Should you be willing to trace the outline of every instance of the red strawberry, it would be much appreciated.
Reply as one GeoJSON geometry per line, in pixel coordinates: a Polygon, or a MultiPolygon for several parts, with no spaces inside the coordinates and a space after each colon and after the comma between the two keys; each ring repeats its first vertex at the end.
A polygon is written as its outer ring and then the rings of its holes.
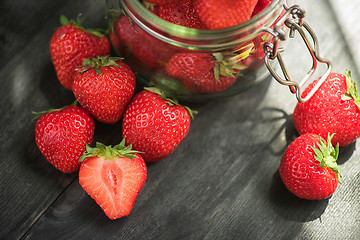
{"type": "Polygon", "coordinates": [[[115,28],[110,28],[109,31],[109,37],[111,44],[118,55],[123,55],[123,44],[120,40],[117,34],[114,29],[115,28]]]}
{"type": "MultiPolygon", "coordinates": [[[[156,69],[162,67],[169,58],[173,54],[174,50],[169,48],[165,43],[151,36],[138,26],[133,24],[127,16],[121,16],[114,24],[114,32],[118,35],[119,41],[123,44],[123,48],[119,52],[124,56],[126,60],[131,62],[133,67],[135,67],[137,72],[142,72],[147,71],[150,69],[156,69]]],[[[121,49],[118,46],[116,49],[117,50],[121,49]]]]}
{"type": "Polygon", "coordinates": [[[212,55],[203,53],[190,53],[184,52],[182,53],[177,53],[172,56],[167,64],[166,69],[167,73],[172,77],[180,81],[184,84],[184,87],[194,92],[209,93],[220,92],[225,90],[235,83],[237,75],[242,67],[236,63],[238,61],[230,57],[225,57],[221,53],[212,55]]]}
{"type": "Polygon", "coordinates": [[[42,112],[43,115],[37,120],[35,130],[35,140],[39,149],[48,162],[49,162],[57,169],[65,173],[70,173],[76,171],[80,167],[79,159],[82,155],[85,149],[86,145],[92,143],[95,127],[94,121],[86,110],[78,106],[72,105],[73,106],[68,106],[61,109],[53,109],[47,112],[42,112]]]}
{"type": "Polygon", "coordinates": [[[194,7],[200,19],[205,25],[208,29],[220,29],[229,27],[237,25],[242,23],[250,19],[253,11],[258,0],[194,0],[194,7]]]}
{"type": "Polygon", "coordinates": [[[76,23],[72,21],[68,21],[63,15],[61,19],[62,26],[55,31],[52,36],[50,42],[50,55],[59,81],[65,88],[71,90],[74,76],[76,72],[75,68],[81,65],[84,59],[89,57],[104,56],[109,54],[110,50],[110,44],[107,37],[97,31],[91,30],[86,30],[82,28],[79,21],[76,23]]]}
{"type": "Polygon", "coordinates": [[[167,21],[172,23],[190,28],[201,29],[206,29],[206,27],[200,20],[193,6],[193,0],[182,0],[171,3],[160,5],[156,5],[153,12],[158,16],[167,21]]]}
{"type": "Polygon", "coordinates": [[[135,24],[135,29],[137,32],[137,44],[133,45],[132,52],[136,59],[150,67],[158,69],[163,68],[166,64],[170,57],[174,54],[175,50],[167,44],[144,31],[142,28],[135,24]]]}
{"type": "Polygon", "coordinates": [[[256,15],[268,6],[273,1],[271,0],[258,0],[258,1],[252,13],[252,16],[255,16],[256,15]]]}
{"type": "Polygon", "coordinates": [[[339,145],[335,149],[331,143],[331,136],[329,136],[327,144],[325,143],[323,138],[315,134],[308,133],[296,138],[288,147],[282,157],[279,167],[280,176],[287,189],[298,197],[303,199],[314,200],[326,199],[332,195],[336,189],[340,178],[339,168],[336,162],[339,151],[339,145]]]}
{"type": "Polygon", "coordinates": [[[147,168],[145,163],[141,156],[135,151],[131,150],[131,146],[126,147],[123,140],[120,144],[113,147],[104,145],[100,143],[96,143],[96,148],[92,148],[87,145],[86,151],[80,161],[82,161],[79,173],[79,182],[82,187],[96,202],[102,209],[109,219],[113,220],[119,218],[129,215],[134,205],[136,199],[147,178],[147,168]]]}
{"type": "Polygon", "coordinates": [[[106,57],[91,58],[84,60],[83,70],[81,73],[75,76],[72,90],[78,102],[98,120],[104,123],[109,123],[109,124],[117,122],[122,116],[135,91],[135,75],[128,65],[118,60],[120,58],[111,58],[106,56],[106,57]]]}
{"type": "Polygon", "coordinates": [[[191,110],[178,104],[175,102],[165,97],[163,93],[158,92],[159,90],[155,88],[148,88],[136,94],[127,109],[124,115],[122,134],[128,144],[132,144],[133,148],[139,151],[146,162],[151,162],[158,161],[165,158],[172,153],[187,135],[190,127],[191,110]]]}
{"type": "MultiPolygon", "coordinates": [[[[299,134],[310,133],[315,133],[325,138],[329,133],[336,133],[332,140],[334,146],[337,142],[341,146],[347,145],[355,141],[360,135],[360,98],[355,81],[351,79],[351,75],[349,71],[345,75],[336,73],[332,73],[327,77],[325,81],[321,86],[309,100],[303,103],[298,103],[295,108],[293,116],[295,126],[299,134]]],[[[319,80],[318,78],[304,90],[303,97],[307,95],[309,92],[319,80]]]]}
{"type": "Polygon", "coordinates": [[[118,35],[121,42],[127,45],[127,44],[131,43],[131,42],[133,38],[136,33],[135,32],[134,26],[130,20],[127,16],[123,15],[124,16],[120,16],[116,21],[115,19],[113,26],[114,32],[118,35]]]}

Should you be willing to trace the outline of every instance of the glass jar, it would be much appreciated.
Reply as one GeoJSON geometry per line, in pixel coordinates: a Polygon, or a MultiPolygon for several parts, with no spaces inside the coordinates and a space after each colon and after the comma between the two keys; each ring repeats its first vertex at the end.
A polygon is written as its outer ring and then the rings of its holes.
{"type": "MultiPolygon", "coordinates": [[[[107,0],[107,11],[112,17],[112,29],[110,35],[111,42],[118,55],[122,56],[127,64],[131,66],[136,74],[138,82],[146,86],[156,86],[164,90],[168,96],[176,98],[181,101],[206,101],[228,97],[242,92],[259,83],[269,75],[268,67],[265,63],[266,51],[265,43],[277,42],[275,51],[279,48],[277,38],[277,31],[271,31],[277,23],[277,29],[286,23],[283,19],[279,24],[279,20],[288,12],[284,7],[288,4],[286,0],[273,0],[271,4],[248,21],[233,27],[216,30],[199,30],[178,25],[165,21],[151,12],[138,0],[107,0]]],[[[273,44],[269,45],[275,48],[273,44]]]]}

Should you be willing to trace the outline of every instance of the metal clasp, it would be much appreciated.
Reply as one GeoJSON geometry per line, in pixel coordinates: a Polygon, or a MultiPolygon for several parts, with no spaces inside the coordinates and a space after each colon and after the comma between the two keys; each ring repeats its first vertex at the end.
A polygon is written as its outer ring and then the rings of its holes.
{"type": "Polygon", "coordinates": [[[300,102],[304,102],[311,98],[311,96],[315,93],[331,72],[332,66],[330,61],[320,57],[318,40],[315,33],[303,19],[305,17],[305,13],[304,9],[297,5],[289,7],[283,5],[286,11],[282,17],[278,20],[273,29],[269,28],[264,28],[263,31],[268,32],[274,36],[273,44],[268,42],[264,44],[264,50],[266,54],[265,63],[272,76],[280,83],[289,87],[291,92],[296,95],[297,100],[300,102]],[[279,42],[287,39],[287,32],[289,32],[289,37],[293,39],[296,30],[298,31],[311,55],[313,61],[312,66],[304,78],[300,81],[292,81],[287,71],[281,55],[284,50],[285,49],[279,48],[279,42]],[[319,62],[327,64],[327,70],[320,78],[320,79],[312,89],[306,96],[302,96],[301,88],[308,82],[316,70],[319,62]],[[277,59],[285,78],[280,77],[269,63],[276,58],[277,59]],[[304,30],[308,32],[314,44],[311,44],[304,30]],[[284,25],[290,29],[290,31],[285,31],[283,28],[284,25]]]}

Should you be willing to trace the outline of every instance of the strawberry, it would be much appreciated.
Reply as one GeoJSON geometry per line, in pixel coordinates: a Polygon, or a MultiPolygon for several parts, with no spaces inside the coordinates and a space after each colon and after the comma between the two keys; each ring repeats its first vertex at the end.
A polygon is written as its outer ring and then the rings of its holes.
{"type": "Polygon", "coordinates": [[[118,36],[119,42],[121,42],[123,46],[116,45],[115,49],[123,56],[124,56],[127,61],[132,63],[131,66],[138,72],[144,72],[148,71],[152,69],[156,69],[161,68],[170,57],[173,54],[174,50],[169,48],[165,43],[156,38],[151,36],[138,26],[137,25],[133,25],[131,20],[126,16],[122,16],[114,22],[114,33],[118,36]]]}
{"type": "Polygon", "coordinates": [[[96,202],[102,209],[108,218],[112,220],[124,217],[130,214],[136,199],[147,178],[147,168],[145,163],[141,156],[135,151],[131,150],[131,146],[125,146],[124,139],[121,143],[113,147],[105,145],[101,143],[96,143],[96,148],[91,148],[88,144],[86,150],[80,160],[81,164],[79,172],[79,182],[82,187],[96,202]]]}
{"type": "Polygon", "coordinates": [[[194,9],[193,4],[193,0],[181,0],[172,3],[154,6],[154,10],[153,13],[165,20],[172,23],[190,28],[201,29],[206,29],[206,26],[200,21],[199,17],[194,9]]]}
{"type": "Polygon", "coordinates": [[[128,107],[124,115],[122,132],[127,144],[132,144],[134,149],[140,151],[142,156],[146,162],[152,162],[161,160],[165,158],[173,152],[188,134],[192,112],[189,108],[181,106],[174,101],[168,98],[157,88],[146,88],[135,95],[128,107]]]}
{"type": "Polygon", "coordinates": [[[80,165],[79,160],[85,150],[86,144],[92,144],[95,127],[94,121],[88,112],[79,106],[72,105],[59,109],[52,109],[45,112],[41,112],[42,116],[37,120],[35,128],[35,140],[39,149],[47,161],[51,163],[55,168],[65,173],[70,173],[78,170],[80,165]]]}
{"type": "Polygon", "coordinates": [[[250,19],[253,11],[258,0],[194,0],[193,4],[196,11],[200,19],[205,25],[208,29],[220,29],[234,26],[242,23],[250,19]]]}
{"type": "Polygon", "coordinates": [[[60,20],[62,24],[53,34],[50,41],[50,55],[59,81],[65,88],[71,90],[74,76],[76,72],[75,68],[81,65],[84,59],[89,57],[104,56],[109,54],[110,50],[110,44],[108,38],[98,31],[92,30],[87,30],[82,27],[79,18],[76,23],[73,21],[69,21],[63,16],[61,16],[60,20]]]}
{"type": "MultiPolygon", "coordinates": [[[[345,146],[355,141],[360,135],[360,99],[357,87],[355,82],[351,77],[350,71],[346,71],[346,75],[335,73],[330,73],[326,80],[308,101],[301,103],[299,102],[294,109],[293,118],[295,126],[299,134],[312,133],[325,137],[330,133],[336,133],[332,140],[333,145],[339,143],[340,146],[345,146]]],[[[317,80],[311,83],[303,92],[303,97],[307,95],[309,92],[319,80],[318,78],[317,80]]]]}
{"type": "Polygon", "coordinates": [[[118,19],[114,21],[113,25],[114,33],[119,37],[120,41],[121,42],[125,45],[127,45],[131,43],[136,34],[134,27],[134,26],[128,17],[124,15],[123,15],[118,18],[118,19]]]}
{"type": "Polygon", "coordinates": [[[335,149],[330,142],[333,135],[328,137],[327,144],[323,138],[315,134],[307,133],[295,139],[287,148],[281,159],[279,170],[280,176],[287,189],[298,197],[303,199],[316,200],[326,199],[332,195],[336,189],[340,179],[339,167],[336,163],[339,151],[339,145],[335,149]]]}
{"type": "Polygon", "coordinates": [[[111,124],[117,122],[122,116],[135,91],[135,83],[136,85],[135,75],[131,68],[117,58],[101,57],[85,59],[80,74],[75,76],[72,89],[75,96],[79,103],[95,117],[98,121],[111,124]]]}
{"type": "Polygon", "coordinates": [[[194,92],[205,93],[209,93],[220,92],[225,90],[235,83],[237,75],[241,69],[241,66],[237,64],[237,60],[219,53],[212,55],[204,53],[194,53],[184,52],[174,54],[167,63],[166,70],[169,75],[183,83],[184,87],[194,92]]]}
{"type": "Polygon", "coordinates": [[[109,38],[112,46],[118,55],[123,55],[123,45],[118,36],[113,27],[112,26],[109,30],[109,38]]]}
{"type": "Polygon", "coordinates": [[[254,9],[252,13],[252,16],[255,16],[256,15],[267,7],[272,1],[273,0],[258,0],[257,4],[256,4],[254,9]]]}
{"type": "Polygon", "coordinates": [[[152,36],[145,31],[139,26],[135,25],[134,27],[137,33],[137,41],[134,42],[137,44],[133,44],[132,48],[132,52],[136,59],[142,63],[154,69],[162,69],[171,56],[175,53],[175,50],[166,43],[152,36]]]}

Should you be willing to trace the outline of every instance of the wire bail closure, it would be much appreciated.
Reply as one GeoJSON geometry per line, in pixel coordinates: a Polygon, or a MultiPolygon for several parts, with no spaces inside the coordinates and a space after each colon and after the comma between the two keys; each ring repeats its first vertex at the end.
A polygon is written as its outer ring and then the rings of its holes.
{"type": "Polygon", "coordinates": [[[284,5],[285,13],[278,21],[275,25],[273,29],[269,28],[264,28],[263,30],[273,35],[274,37],[273,43],[267,42],[264,45],[264,50],[266,54],[265,63],[272,76],[281,84],[289,86],[291,93],[296,94],[296,97],[299,102],[304,102],[310,99],[322,84],[330,73],[332,68],[331,62],[328,60],[320,57],[318,40],[315,33],[303,19],[305,16],[305,10],[297,4],[290,7],[284,5]],[[289,34],[289,38],[294,38],[295,31],[298,31],[312,57],[313,63],[311,68],[303,79],[300,82],[292,81],[287,71],[281,55],[284,50],[278,46],[279,42],[287,39],[287,32],[281,27],[284,25],[290,29],[289,34]],[[316,70],[318,62],[327,64],[327,69],[320,79],[312,89],[306,96],[302,97],[301,89],[304,85],[309,80],[316,70]],[[276,58],[277,59],[282,71],[284,75],[284,78],[280,77],[269,63],[276,58]],[[304,29],[308,32],[313,42],[312,46],[306,35],[304,29]]]}

